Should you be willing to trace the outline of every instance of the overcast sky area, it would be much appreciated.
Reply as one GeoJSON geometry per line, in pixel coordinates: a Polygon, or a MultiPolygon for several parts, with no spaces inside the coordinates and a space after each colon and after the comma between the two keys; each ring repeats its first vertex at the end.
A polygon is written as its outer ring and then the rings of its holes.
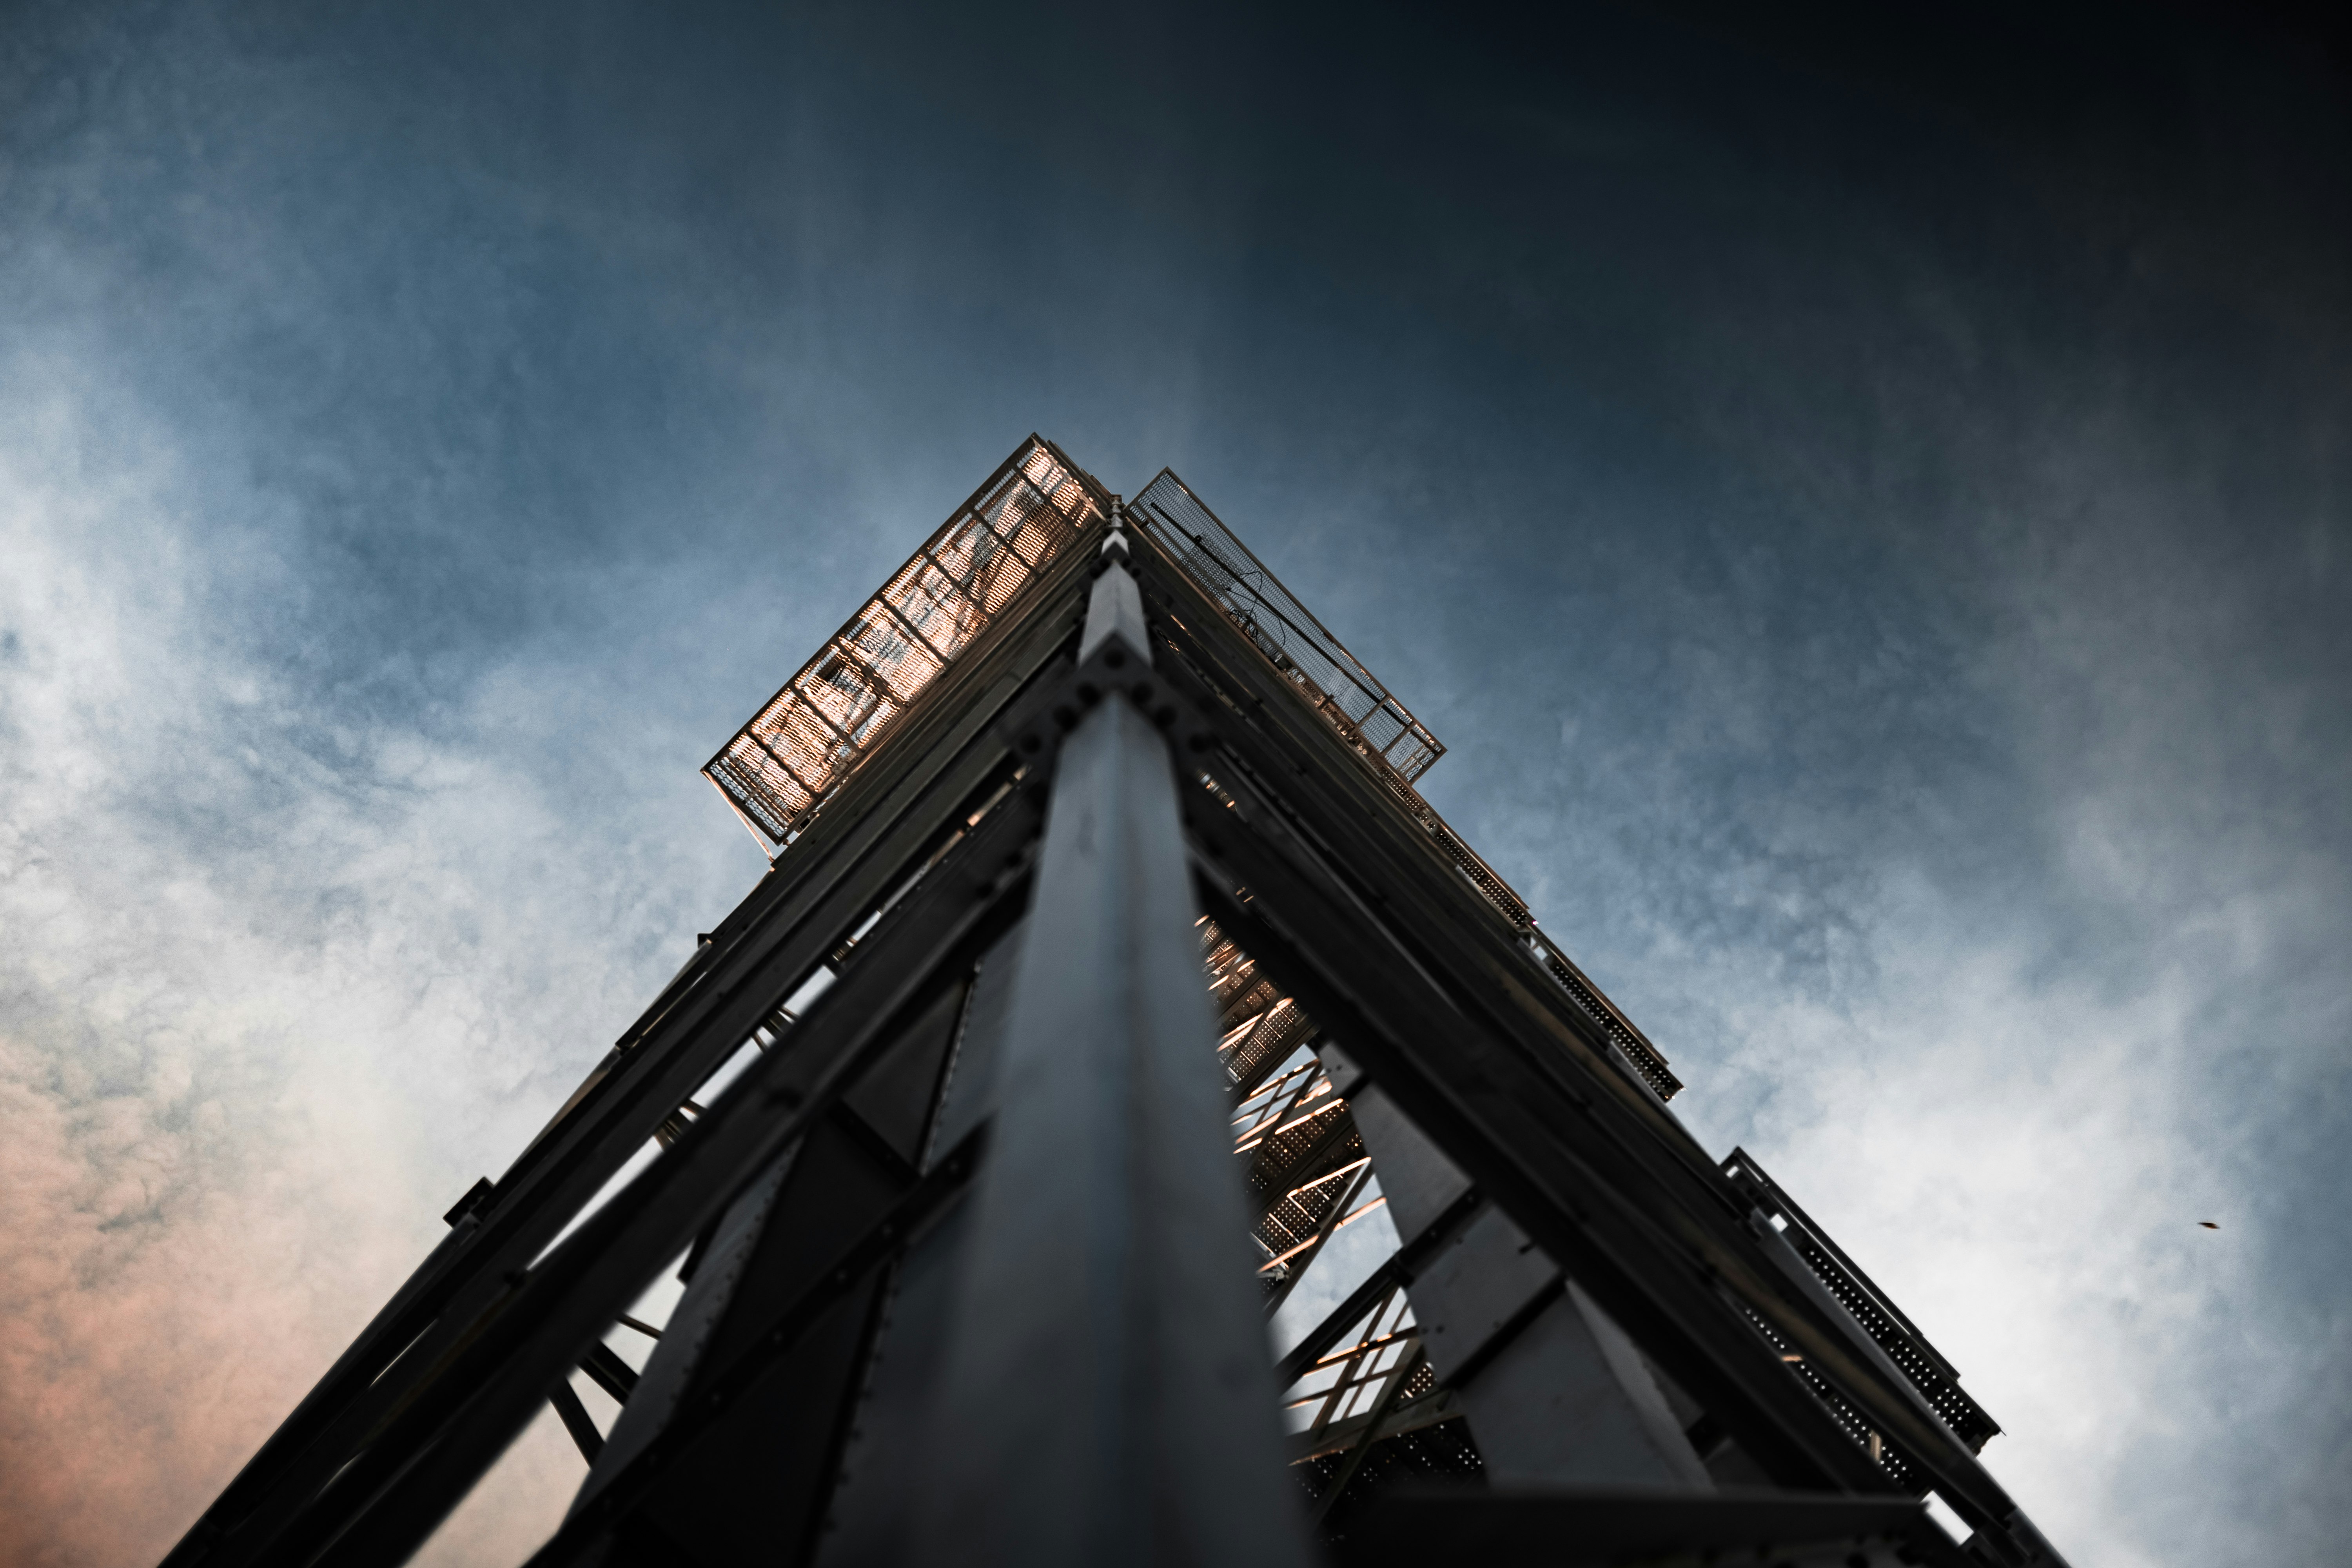
{"type": "MultiPolygon", "coordinates": [[[[2290,35],[2158,13],[1980,13],[1914,33],[1802,10],[1765,29],[1704,12],[1579,11],[1546,34],[1476,34],[1359,8],[1344,27],[1244,16],[816,14],[686,6],[16,6],[0,31],[0,1564],[139,1564],[167,1549],[436,1238],[444,1208],[510,1159],[762,867],[698,767],[1030,430],[1128,494],[1172,464],[1451,748],[1423,787],[1674,1062],[1687,1124],[1717,1154],[1745,1144],[1919,1323],[2002,1427],[1986,1462],[2080,1568],[2339,1563],[2352,1516],[2352,1241],[2340,1202],[2352,1110],[2352,121],[2339,52],[2290,35]]],[[[435,1560],[492,1568],[528,1552],[545,1506],[489,1500],[445,1531],[435,1560]]],[[[514,1450],[500,1484],[560,1499],[581,1466],[547,1422],[514,1450]]]]}

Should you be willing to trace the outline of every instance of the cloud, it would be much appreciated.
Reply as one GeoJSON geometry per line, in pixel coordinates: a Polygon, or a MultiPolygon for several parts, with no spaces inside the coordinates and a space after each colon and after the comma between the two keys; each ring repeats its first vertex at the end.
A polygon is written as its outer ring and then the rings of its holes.
{"type": "MultiPolygon", "coordinates": [[[[544,749],[564,697],[558,670],[499,664],[433,731],[319,707],[298,668],[259,657],[241,626],[215,616],[269,574],[241,555],[268,541],[224,521],[272,500],[194,481],[167,426],[141,417],[131,392],[57,360],[10,366],[17,394],[0,412],[0,1111],[8,1201],[0,1220],[0,1497],[13,1563],[111,1563],[159,1556],[431,1245],[441,1208],[488,1163],[510,1156],[688,947],[695,916],[721,907],[758,862],[717,834],[656,845],[615,833],[594,853],[578,842],[629,795],[562,799],[580,770],[544,749]],[[92,438],[91,405],[110,410],[104,439],[92,438]]],[[[483,1540],[513,1543],[511,1516],[478,1519],[483,1540]]]]}
{"type": "MultiPolygon", "coordinates": [[[[1471,797],[1473,837],[1529,879],[1548,923],[1666,1048],[1691,1088],[1678,1108],[1714,1149],[1745,1142],[1920,1322],[2007,1431],[1985,1458],[2074,1562],[2132,1564],[2234,1559],[2254,1540],[2268,1562],[2328,1562],[2344,1526],[2335,1477],[2352,1453],[2342,1282],[2352,1267],[2327,1198],[2347,1097],[2352,993],[2338,958],[2352,931],[2346,835],[2352,750],[2337,584],[2307,540],[2341,531],[2340,493],[2326,452],[2290,448],[2256,478],[2232,469],[2244,452],[2167,388],[2087,378],[1989,321],[1981,335],[2011,366],[2032,419],[1985,418],[1909,374],[1886,379],[1881,438],[1827,441],[1808,406],[1727,416],[1718,435],[1802,517],[1772,542],[1773,571],[1754,593],[1717,591],[1681,563],[1620,585],[1629,598],[1655,595],[1671,697],[1601,647],[1559,705],[1558,773],[1525,773],[1520,800],[1471,797]],[[1906,535],[1905,549],[1866,577],[1815,541],[1906,535]],[[1759,600],[1826,628],[1798,638],[1753,625],[1759,600]],[[1942,482],[1859,451],[1937,453],[1942,482]]],[[[1808,328],[1866,358],[1882,335],[1808,328]]]]}

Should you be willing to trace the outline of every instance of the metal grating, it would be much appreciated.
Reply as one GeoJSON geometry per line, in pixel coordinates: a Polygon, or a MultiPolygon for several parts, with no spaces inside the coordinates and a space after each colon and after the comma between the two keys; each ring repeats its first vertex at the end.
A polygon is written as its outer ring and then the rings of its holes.
{"type": "Polygon", "coordinates": [[[1300,1457],[1309,1459],[1341,1447],[1352,1447],[1365,1429],[1401,1403],[1440,1394],[1438,1381],[1423,1357],[1411,1303],[1402,1285],[1391,1289],[1356,1326],[1353,1336],[1330,1349],[1303,1373],[1285,1397],[1286,1420],[1307,1452],[1300,1457]],[[1391,1391],[1389,1384],[1401,1378],[1401,1385],[1391,1391]]]}
{"type": "Polygon", "coordinates": [[[1412,816],[1469,881],[1517,931],[1528,931],[1536,923],[1528,905],[1488,864],[1462,840],[1409,782],[1396,775],[1384,773],[1381,781],[1402,801],[1412,816]]]}
{"type": "MultiPolygon", "coordinates": [[[[1360,1194],[1368,1156],[1350,1121],[1342,1135],[1304,1160],[1290,1152],[1294,1142],[1312,1146],[1313,1138],[1297,1139],[1295,1134],[1269,1142],[1247,1174],[1253,1205],[1263,1211],[1253,1235],[1262,1251],[1259,1279],[1270,1289],[1303,1271],[1312,1260],[1312,1249],[1359,1210],[1353,1200],[1360,1194]]],[[[1347,1102],[1340,1100],[1319,1121],[1346,1120],[1347,1102]]]]}
{"type": "Polygon", "coordinates": [[[1868,1453],[1896,1484],[1916,1496],[1924,1493],[1928,1483],[1916,1465],[1892,1439],[1872,1429],[1865,1415],[1835,1384],[1824,1377],[1810,1362],[1790,1349],[1789,1342],[1750,1308],[1742,1303],[1741,1311],[1792,1373],[1807,1387],[1855,1447],[1868,1453]]]}
{"type": "Polygon", "coordinates": [[[789,844],[940,671],[995,619],[1081,531],[1107,514],[1107,498],[1051,444],[1034,435],[724,747],[702,770],[753,828],[776,847],[789,844]]]}
{"type": "Polygon", "coordinates": [[[1359,1205],[1370,1176],[1369,1157],[1325,1065],[1310,1050],[1321,1036],[1310,1016],[1260,973],[1257,964],[1207,916],[1195,922],[1208,988],[1220,1015],[1220,1054],[1234,1098],[1234,1152],[1248,1160],[1245,1182],[1255,1217],[1252,1230],[1262,1261],[1257,1275],[1267,1302],[1276,1301],[1303,1275],[1330,1236],[1386,1201],[1378,1197],[1359,1205]]]}
{"type": "Polygon", "coordinates": [[[1247,634],[1316,709],[1358,750],[1388,764],[1407,782],[1418,779],[1445,749],[1303,605],[1171,469],[1163,469],[1126,510],[1126,515],[1172,555],[1247,634]]]}
{"type": "Polygon", "coordinates": [[[1310,1046],[1319,1032],[1311,1016],[1257,973],[1255,963],[1222,933],[1215,922],[1203,916],[1198,923],[1205,964],[1210,974],[1212,996],[1220,1012],[1220,1050],[1230,1087],[1244,1092],[1255,1089],[1265,1075],[1287,1061],[1301,1046],[1310,1046]]]}

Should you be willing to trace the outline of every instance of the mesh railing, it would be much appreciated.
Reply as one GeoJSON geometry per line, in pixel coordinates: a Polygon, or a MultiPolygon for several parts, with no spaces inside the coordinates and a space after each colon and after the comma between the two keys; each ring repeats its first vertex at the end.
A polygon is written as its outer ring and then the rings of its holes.
{"type": "Polygon", "coordinates": [[[702,770],[756,829],[778,847],[790,843],[918,696],[1084,529],[1105,515],[1104,497],[1051,444],[1033,436],[728,743],[702,770]]]}
{"type": "Polygon", "coordinates": [[[1177,559],[1319,711],[1356,747],[1389,764],[1408,782],[1420,778],[1445,749],[1275,577],[1171,470],[1164,469],[1127,508],[1128,516],[1177,559]]]}
{"type": "Polygon", "coordinates": [[[1165,468],[1123,513],[1171,556],[1251,638],[1257,647],[1357,752],[1373,763],[1371,771],[1438,849],[1518,933],[1547,974],[1573,998],[1661,1100],[1671,1100],[1683,1087],[1661,1053],[1582,973],[1537,938],[1535,919],[1524,900],[1453,830],[1413,785],[1444,749],[1297,599],[1172,471],[1165,468]]]}

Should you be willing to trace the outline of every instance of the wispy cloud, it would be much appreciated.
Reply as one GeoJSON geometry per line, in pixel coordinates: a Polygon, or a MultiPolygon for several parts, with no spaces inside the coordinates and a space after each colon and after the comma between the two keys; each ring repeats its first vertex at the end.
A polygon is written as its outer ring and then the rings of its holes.
{"type": "Polygon", "coordinates": [[[723,840],[596,842],[612,798],[558,797],[543,728],[524,718],[566,701],[561,673],[507,663],[491,669],[435,731],[321,710],[298,670],[257,658],[240,627],[213,614],[265,578],[226,519],[270,500],[191,475],[166,426],[142,419],[134,395],[59,364],[16,362],[10,384],[41,389],[0,409],[0,1112],[8,1201],[0,1213],[0,1495],[13,1562],[123,1562],[159,1555],[431,1244],[443,1200],[520,1143],[690,942],[693,919],[723,905],[758,861],[723,840]],[[88,405],[111,406],[106,440],[93,441],[88,405]],[[646,860],[667,857],[668,876],[637,880],[646,860]]]}

